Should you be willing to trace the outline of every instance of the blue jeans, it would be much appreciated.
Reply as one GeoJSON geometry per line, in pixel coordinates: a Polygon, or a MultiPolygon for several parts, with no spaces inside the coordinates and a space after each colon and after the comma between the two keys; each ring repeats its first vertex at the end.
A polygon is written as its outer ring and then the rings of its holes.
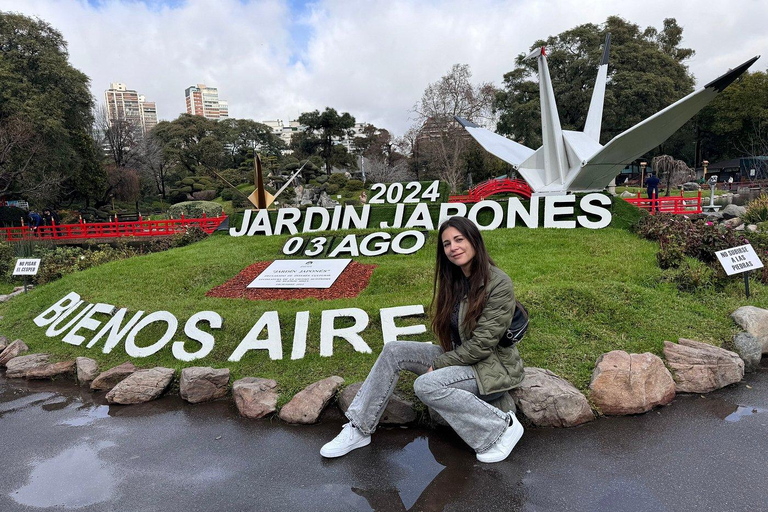
{"type": "Polygon", "coordinates": [[[414,391],[422,402],[441,416],[470,447],[479,452],[484,451],[497,441],[508,426],[507,414],[488,403],[480,397],[474,372],[470,366],[451,366],[427,372],[435,358],[443,352],[441,347],[429,343],[398,341],[385,344],[381,353],[346,413],[347,418],[363,433],[370,434],[374,432],[398,381],[400,370],[408,370],[419,375],[414,384],[414,391]]]}

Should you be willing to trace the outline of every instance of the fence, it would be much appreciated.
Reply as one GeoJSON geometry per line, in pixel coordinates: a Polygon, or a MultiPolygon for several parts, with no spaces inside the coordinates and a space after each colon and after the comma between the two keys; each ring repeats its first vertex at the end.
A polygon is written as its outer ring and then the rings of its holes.
{"type": "Polygon", "coordinates": [[[658,213],[681,214],[698,214],[702,213],[701,200],[701,190],[696,197],[684,197],[681,190],[681,196],[656,197],[654,193],[652,198],[643,198],[639,191],[636,198],[625,198],[626,201],[640,208],[648,211],[652,214],[658,213]]]}
{"type": "Polygon", "coordinates": [[[140,216],[138,221],[123,222],[116,220],[109,222],[91,223],[81,222],[74,224],[65,224],[49,226],[41,226],[34,230],[27,226],[18,227],[0,228],[0,240],[11,241],[16,241],[28,239],[71,240],[104,239],[122,237],[168,236],[183,232],[190,226],[197,226],[210,235],[226,218],[225,214],[218,217],[208,218],[205,215],[201,218],[185,219],[182,214],[181,219],[155,220],[143,220],[140,216]]]}

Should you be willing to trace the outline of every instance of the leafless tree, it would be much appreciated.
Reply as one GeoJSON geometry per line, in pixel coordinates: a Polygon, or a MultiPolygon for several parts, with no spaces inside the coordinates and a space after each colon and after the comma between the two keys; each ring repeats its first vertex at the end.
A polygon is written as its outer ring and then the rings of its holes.
{"type": "Polygon", "coordinates": [[[387,183],[410,180],[412,175],[405,160],[396,161],[391,167],[383,157],[379,159],[365,159],[364,163],[366,180],[371,183],[387,183]]]}
{"type": "Polygon", "coordinates": [[[471,84],[471,72],[468,65],[455,64],[449,73],[436,82],[428,85],[420,101],[414,106],[413,111],[416,115],[416,127],[418,134],[414,142],[414,152],[418,152],[420,157],[426,159],[435,169],[439,177],[450,185],[452,191],[458,190],[466,173],[466,166],[462,157],[467,148],[474,143],[469,135],[455,120],[454,116],[458,116],[480,125],[487,125],[493,120],[492,105],[495,89],[490,83],[475,85],[471,84]]]}
{"type": "Polygon", "coordinates": [[[142,176],[150,182],[153,183],[158,194],[164,199],[166,198],[168,184],[173,163],[169,161],[168,156],[165,152],[161,142],[154,137],[151,132],[141,140],[138,150],[138,167],[142,176]]]}
{"type": "Polygon", "coordinates": [[[16,118],[9,118],[0,121],[0,197],[12,192],[22,196],[32,203],[41,204],[45,201],[54,201],[61,193],[60,189],[65,177],[59,174],[48,171],[42,164],[45,160],[46,148],[44,143],[35,132],[32,124],[22,119],[16,118]]]}
{"type": "Polygon", "coordinates": [[[105,105],[100,105],[94,111],[94,138],[104,152],[107,162],[107,184],[97,205],[107,204],[112,197],[124,200],[137,200],[138,180],[138,174],[136,170],[141,165],[141,153],[139,148],[143,138],[143,132],[141,126],[132,121],[120,118],[111,118],[105,105]]]}
{"type": "Polygon", "coordinates": [[[118,118],[111,118],[105,106],[99,105],[94,112],[95,126],[95,139],[108,156],[109,160],[118,168],[134,167],[139,155],[138,149],[143,137],[142,127],[129,120],[118,118]]]}

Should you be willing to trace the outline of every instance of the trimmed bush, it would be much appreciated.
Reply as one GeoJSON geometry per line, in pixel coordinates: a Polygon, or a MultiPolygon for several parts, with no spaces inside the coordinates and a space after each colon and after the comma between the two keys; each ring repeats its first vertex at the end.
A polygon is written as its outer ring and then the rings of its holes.
{"type": "Polygon", "coordinates": [[[348,180],[344,173],[333,173],[329,178],[329,183],[332,184],[340,186],[338,187],[343,187],[347,182],[348,180]]]}
{"type": "Polygon", "coordinates": [[[364,185],[362,181],[361,180],[353,179],[349,179],[346,184],[345,189],[349,191],[357,191],[362,190],[364,189],[364,185]]]}
{"type": "Polygon", "coordinates": [[[181,180],[180,181],[182,184],[191,186],[192,185],[195,183],[195,179],[191,177],[188,177],[181,180]]]}
{"type": "Polygon", "coordinates": [[[208,217],[217,217],[221,215],[223,211],[222,205],[209,201],[187,201],[172,205],[167,212],[175,218],[179,218],[183,212],[185,218],[202,218],[204,213],[208,217]]]}
{"type": "Polygon", "coordinates": [[[327,185],[326,191],[330,194],[336,194],[339,190],[340,189],[339,185],[334,183],[331,183],[327,185]]]}
{"type": "Polygon", "coordinates": [[[226,201],[230,201],[236,193],[229,187],[225,188],[221,191],[221,198],[226,201]]]}

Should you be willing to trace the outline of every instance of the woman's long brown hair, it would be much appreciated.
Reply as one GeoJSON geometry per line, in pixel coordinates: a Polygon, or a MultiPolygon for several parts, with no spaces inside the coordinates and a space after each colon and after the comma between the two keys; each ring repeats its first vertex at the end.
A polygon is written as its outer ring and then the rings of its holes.
{"type": "Polygon", "coordinates": [[[450,330],[450,319],[454,304],[466,295],[468,303],[463,325],[467,332],[472,332],[485,306],[486,298],[483,286],[487,286],[490,273],[490,266],[495,264],[488,254],[480,232],[475,224],[463,217],[454,216],[448,219],[439,227],[432,300],[430,311],[432,318],[432,329],[444,350],[448,351],[452,349],[450,330]],[[475,255],[470,264],[469,286],[467,290],[462,269],[448,260],[442,242],[442,235],[449,226],[457,229],[469,242],[475,251],[475,255]]]}

